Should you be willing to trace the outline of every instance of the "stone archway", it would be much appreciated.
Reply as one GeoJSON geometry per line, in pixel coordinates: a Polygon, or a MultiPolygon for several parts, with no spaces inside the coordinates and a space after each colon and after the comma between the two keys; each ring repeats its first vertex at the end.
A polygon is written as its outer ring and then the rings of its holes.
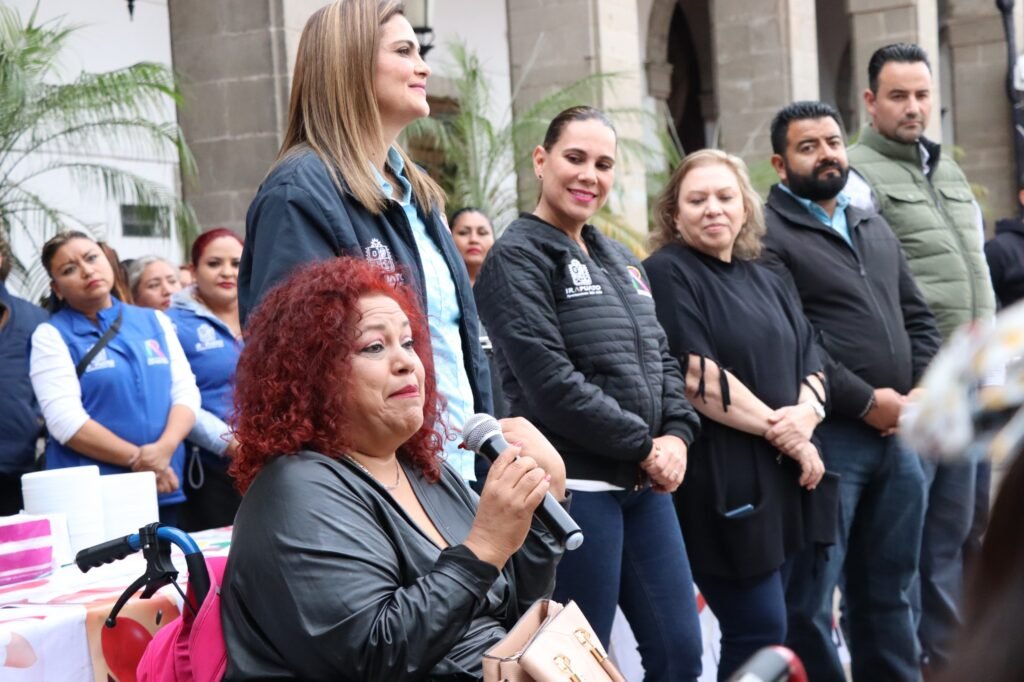
{"type": "Polygon", "coordinates": [[[646,63],[648,90],[659,110],[674,126],[686,153],[717,143],[712,133],[717,116],[717,105],[714,84],[709,0],[654,0],[650,10],[646,48],[646,63]]]}

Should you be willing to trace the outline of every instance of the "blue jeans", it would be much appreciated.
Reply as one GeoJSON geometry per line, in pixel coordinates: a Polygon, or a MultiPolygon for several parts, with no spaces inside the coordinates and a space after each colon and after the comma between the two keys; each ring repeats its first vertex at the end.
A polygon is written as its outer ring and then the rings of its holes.
{"type": "Polygon", "coordinates": [[[972,460],[940,464],[927,460],[922,462],[927,486],[927,504],[920,558],[920,580],[914,591],[915,612],[919,619],[918,632],[924,656],[929,660],[933,668],[940,668],[948,661],[955,633],[960,623],[959,611],[964,579],[964,559],[963,548],[970,535],[975,513],[977,461],[972,460]]]}
{"type": "Polygon", "coordinates": [[[709,607],[719,622],[722,633],[721,640],[721,652],[717,680],[725,681],[744,663],[760,649],[766,646],[781,645],[785,642],[787,616],[783,583],[780,572],[776,570],[768,575],[745,579],[729,578],[705,575],[696,575],[696,582],[709,607]]]}
{"type": "Polygon", "coordinates": [[[572,515],[583,531],[585,540],[579,549],[565,553],[558,567],[554,599],[563,602],[575,600],[603,643],[608,647],[616,606],[620,606],[634,634],[648,681],[684,682],[700,677],[703,645],[691,573],[681,532],[671,496],[647,488],[639,491],[573,492],[572,515]]]}
{"type": "Polygon", "coordinates": [[[813,682],[846,682],[832,635],[833,593],[845,570],[844,593],[847,610],[853,679],[858,682],[920,680],[920,653],[910,595],[917,572],[925,508],[924,475],[919,457],[902,446],[895,437],[885,437],[859,420],[828,419],[817,428],[826,469],[839,475],[839,527],[835,544],[830,548],[827,561],[821,562],[814,547],[803,548],[786,563],[788,624],[787,645],[799,654],[813,682]]]}

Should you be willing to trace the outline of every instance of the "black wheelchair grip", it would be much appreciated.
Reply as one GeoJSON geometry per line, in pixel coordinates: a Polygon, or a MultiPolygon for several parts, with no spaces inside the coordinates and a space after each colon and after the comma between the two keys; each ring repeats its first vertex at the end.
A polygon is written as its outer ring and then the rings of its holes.
{"type": "Polygon", "coordinates": [[[80,550],[75,557],[75,562],[82,572],[86,572],[90,569],[96,567],[122,559],[138,550],[132,548],[129,542],[130,535],[108,541],[80,550]]]}

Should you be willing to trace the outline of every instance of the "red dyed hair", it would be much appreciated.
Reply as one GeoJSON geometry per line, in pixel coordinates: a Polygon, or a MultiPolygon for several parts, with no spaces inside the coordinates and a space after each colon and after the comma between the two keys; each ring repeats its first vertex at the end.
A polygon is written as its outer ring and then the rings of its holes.
{"type": "Polygon", "coordinates": [[[233,231],[225,227],[216,227],[208,230],[199,235],[193,243],[191,250],[191,263],[194,267],[198,265],[203,253],[211,241],[223,237],[229,237],[233,238],[244,245],[243,240],[233,231]]]}
{"type": "Polygon", "coordinates": [[[414,294],[408,287],[391,285],[388,272],[357,258],[340,257],[306,266],[270,292],[251,315],[245,333],[245,346],[238,362],[235,379],[235,436],[240,446],[229,471],[243,493],[263,467],[274,458],[307,449],[340,458],[351,445],[346,439],[349,425],[359,416],[346,413],[345,400],[351,381],[351,357],[356,351],[357,303],[362,296],[382,294],[394,299],[409,319],[416,351],[425,368],[424,422],[420,429],[399,448],[398,456],[434,482],[439,478],[442,438],[436,429],[442,405],[436,386],[427,323],[414,294]]]}

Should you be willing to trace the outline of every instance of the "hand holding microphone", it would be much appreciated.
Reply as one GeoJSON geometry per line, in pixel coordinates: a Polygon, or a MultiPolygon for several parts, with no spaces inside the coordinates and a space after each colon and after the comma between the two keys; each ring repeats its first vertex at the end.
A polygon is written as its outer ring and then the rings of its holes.
{"type": "MultiPolygon", "coordinates": [[[[540,461],[540,466],[550,474],[551,492],[544,495],[543,500],[536,509],[535,515],[554,537],[569,550],[577,549],[583,541],[582,531],[551,493],[560,498],[564,497],[564,464],[544,438],[526,420],[505,420],[508,430],[514,438],[519,437],[531,445],[530,449],[540,461]]],[[[506,468],[513,466],[498,457],[510,449],[498,420],[487,414],[476,414],[469,418],[463,428],[464,446],[483,455],[496,464],[487,478],[489,483],[493,477],[507,477],[506,468]]],[[[532,457],[524,457],[531,468],[538,464],[532,457]]],[[[488,493],[486,484],[484,493],[488,493]]]]}

